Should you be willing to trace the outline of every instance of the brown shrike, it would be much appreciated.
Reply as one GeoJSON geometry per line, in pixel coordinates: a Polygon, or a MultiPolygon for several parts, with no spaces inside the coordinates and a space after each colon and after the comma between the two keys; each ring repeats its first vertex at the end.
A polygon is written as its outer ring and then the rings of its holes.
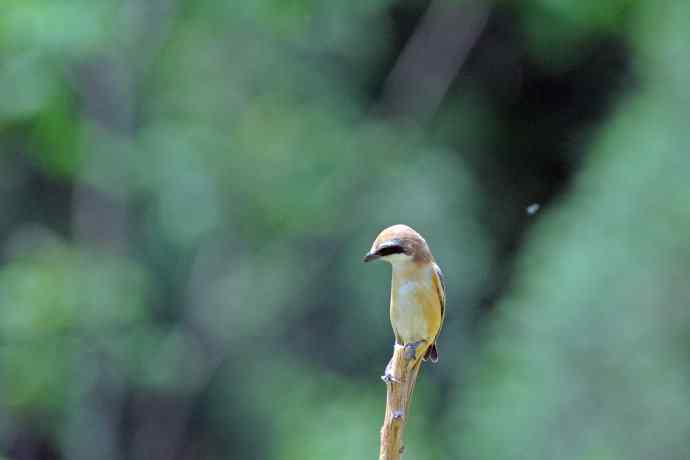
{"type": "MultiPolygon", "coordinates": [[[[392,275],[390,309],[390,318],[395,337],[395,344],[405,348],[405,358],[410,359],[429,359],[434,363],[438,361],[438,354],[436,342],[444,319],[446,298],[444,275],[436,263],[426,242],[422,236],[410,227],[403,225],[394,225],[383,230],[376,238],[370,250],[364,258],[365,262],[381,260],[391,263],[392,275]]],[[[383,379],[388,383],[395,380],[387,366],[383,379]]]]}

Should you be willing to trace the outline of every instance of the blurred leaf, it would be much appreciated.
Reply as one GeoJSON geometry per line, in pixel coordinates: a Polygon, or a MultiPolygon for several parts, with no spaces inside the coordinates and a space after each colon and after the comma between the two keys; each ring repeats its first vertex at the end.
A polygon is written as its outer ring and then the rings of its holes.
{"type": "Polygon", "coordinates": [[[51,174],[66,176],[72,176],[79,171],[82,161],[82,153],[78,147],[79,126],[67,93],[63,92],[47,102],[44,108],[37,118],[35,125],[34,138],[36,151],[34,155],[38,156],[40,164],[51,174]]]}
{"type": "Polygon", "coordinates": [[[555,70],[562,70],[578,62],[588,40],[611,36],[622,33],[628,13],[637,4],[637,0],[618,0],[603,2],[592,0],[577,1],[569,0],[531,0],[521,5],[520,14],[524,31],[528,39],[533,55],[538,61],[555,70]]]}
{"type": "Polygon", "coordinates": [[[149,295],[149,281],[144,271],[131,261],[101,254],[97,257],[89,251],[80,251],[64,246],[41,248],[12,262],[0,272],[0,311],[4,319],[0,324],[0,333],[3,338],[3,351],[0,363],[2,368],[10,369],[6,392],[7,403],[18,409],[63,408],[67,392],[78,391],[73,381],[81,375],[77,371],[82,347],[89,342],[95,344],[134,326],[148,316],[146,300],[149,295]]]}
{"type": "Polygon", "coordinates": [[[0,31],[4,36],[4,48],[11,50],[31,50],[57,57],[74,56],[85,52],[94,50],[106,40],[112,31],[108,26],[109,20],[116,4],[109,0],[88,1],[84,0],[4,0],[3,5],[3,14],[0,20],[0,31]],[[54,27],[58,23],[62,27],[54,27]]]}
{"type": "Polygon", "coordinates": [[[0,122],[4,120],[25,119],[33,116],[41,110],[54,94],[57,86],[55,81],[51,78],[50,69],[37,55],[24,54],[10,58],[0,64],[0,100],[4,101],[0,107],[0,122]]]}

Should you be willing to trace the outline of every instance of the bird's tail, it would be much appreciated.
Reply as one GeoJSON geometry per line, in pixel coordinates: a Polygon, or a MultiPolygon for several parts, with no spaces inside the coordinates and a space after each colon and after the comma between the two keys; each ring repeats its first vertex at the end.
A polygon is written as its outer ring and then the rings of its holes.
{"type": "Polygon", "coordinates": [[[437,347],[435,343],[432,343],[427,349],[423,358],[425,362],[426,361],[429,360],[433,363],[439,362],[438,361],[439,357],[437,347]]]}

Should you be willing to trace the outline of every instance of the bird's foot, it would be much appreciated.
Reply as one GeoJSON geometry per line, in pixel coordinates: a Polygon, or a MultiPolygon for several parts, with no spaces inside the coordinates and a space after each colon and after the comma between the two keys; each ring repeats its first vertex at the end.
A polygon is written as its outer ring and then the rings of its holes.
{"type": "Polygon", "coordinates": [[[426,341],[422,340],[419,340],[419,341],[411,343],[405,345],[405,353],[404,355],[407,360],[412,360],[416,358],[416,353],[418,346],[424,342],[426,341]]]}

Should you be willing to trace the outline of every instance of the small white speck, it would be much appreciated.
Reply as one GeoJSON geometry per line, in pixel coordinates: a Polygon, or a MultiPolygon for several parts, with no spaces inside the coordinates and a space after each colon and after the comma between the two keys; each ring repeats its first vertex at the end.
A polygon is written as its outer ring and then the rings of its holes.
{"type": "Polygon", "coordinates": [[[537,203],[533,203],[526,208],[526,211],[528,215],[533,215],[540,210],[540,205],[537,203]]]}

